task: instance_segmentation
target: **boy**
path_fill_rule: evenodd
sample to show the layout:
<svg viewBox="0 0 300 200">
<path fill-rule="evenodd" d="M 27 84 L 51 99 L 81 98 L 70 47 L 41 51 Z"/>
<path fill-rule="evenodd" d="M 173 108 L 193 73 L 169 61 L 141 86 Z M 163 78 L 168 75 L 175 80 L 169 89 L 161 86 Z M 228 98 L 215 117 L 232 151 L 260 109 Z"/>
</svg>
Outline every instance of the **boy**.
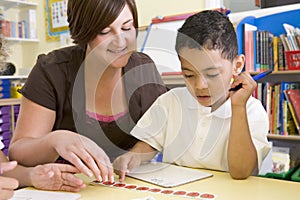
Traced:
<svg viewBox="0 0 300 200">
<path fill-rule="evenodd" d="M 237 55 L 237 41 L 234 27 L 226 16 L 216 11 L 203 11 L 188 18 L 178 32 L 175 48 L 179 57 L 186 87 L 173 89 L 159 97 L 139 121 L 131 134 L 143 141 L 136 144 L 130 152 L 118 158 L 114 163 L 117 173 L 120 177 L 120 181 L 124 180 L 125 174 L 142 162 L 151 159 L 155 154 L 155 149 L 163 153 L 163 162 L 173 163 L 179 165 L 198 168 L 204 168 L 224 171 L 228 171 L 233 179 L 245 179 L 254 171 L 256 167 L 260 168 L 261 163 L 269 150 L 267 139 L 268 127 L 268 117 L 260 101 L 251 96 L 257 84 L 247 72 L 240 73 L 244 64 L 244 55 Z M 242 83 L 241 89 L 234 91 L 228 91 L 233 88 Z"/>
</svg>

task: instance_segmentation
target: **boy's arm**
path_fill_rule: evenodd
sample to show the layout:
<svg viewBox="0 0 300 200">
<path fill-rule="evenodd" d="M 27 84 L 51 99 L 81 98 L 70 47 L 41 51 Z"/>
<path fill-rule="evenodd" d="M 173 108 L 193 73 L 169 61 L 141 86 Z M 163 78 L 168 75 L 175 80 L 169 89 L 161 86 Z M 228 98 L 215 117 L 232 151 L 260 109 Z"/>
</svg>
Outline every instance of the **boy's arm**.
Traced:
<svg viewBox="0 0 300 200">
<path fill-rule="evenodd" d="M 145 162 L 150 160 L 156 155 L 157 151 L 150 146 L 150 145 L 144 142 L 140 141 L 129 151 L 129 152 L 122 155 L 115 159 L 114 164 L 113 163 L 115 171 L 119 176 L 119 180 L 120 182 L 124 181 L 125 175 L 129 173 L 134 167 L 138 166 L 143 162 Z"/>
<path fill-rule="evenodd" d="M 255 147 L 252 141 L 247 117 L 246 105 L 242 106 L 232 106 L 232 115 L 230 132 L 228 144 L 228 163 L 230 175 L 235 179 L 244 179 L 251 175 L 257 164 L 257 155 Z"/>
</svg>

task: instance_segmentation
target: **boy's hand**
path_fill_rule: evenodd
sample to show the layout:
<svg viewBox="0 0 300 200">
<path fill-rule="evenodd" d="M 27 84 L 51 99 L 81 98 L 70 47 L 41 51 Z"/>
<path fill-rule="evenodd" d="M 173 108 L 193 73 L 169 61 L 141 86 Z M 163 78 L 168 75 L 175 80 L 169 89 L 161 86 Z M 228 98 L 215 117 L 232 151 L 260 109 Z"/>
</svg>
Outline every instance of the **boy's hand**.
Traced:
<svg viewBox="0 0 300 200">
<path fill-rule="evenodd" d="M 65 164 L 53 164 L 55 163 L 51 164 L 39 165 L 33 168 L 31 168 L 30 177 L 32 184 L 35 188 L 37 188 L 45 190 L 58 190 L 74 192 L 78 192 L 80 189 L 85 188 L 85 185 L 82 180 L 78 178 L 74 175 L 75 173 L 79 173 L 79 170 L 71 165 Z"/>
<path fill-rule="evenodd" d="M 235 78 L 235 79 L 232 85 L 230 86 L 233 88 L 241 84 L 242 86 L 241 88 L 236 91 L 234 91 L 230 92 L 231 101 L 232 105 L 239 106 L 245 106 L 250 96 L 251 96 L 255 89 L 257 85 L 257 84 L 253 79 L 249 73 L 250 72 L 244 72 Z"/>
<path fill-rule="evenodd" d="M 124 181 L 126 175 L 135 167 L 139 166 L 141 163 L 141 158 L 138 153 L 130 152 L 128 152 L 116 158 L 113 164 L 115 173 L 118 175 L 119 175 L 119 181 L 122 182 Z"/>
<path fill-rule="evenodd" d="M 12 197 L 14 193 L 14 189 L 18 188 L 19 183 L 16 179 L 12 178 L 4 177 L 0 176 L 0 200 L 3 200 L 8 199 Z M 17 162 L 16 161 L 12 161 L 10 162 L 6 162 L 0 163 L 0 168 L 1 174 L 8 171 L 12 170 L 17 166 Z"/>
</svg>

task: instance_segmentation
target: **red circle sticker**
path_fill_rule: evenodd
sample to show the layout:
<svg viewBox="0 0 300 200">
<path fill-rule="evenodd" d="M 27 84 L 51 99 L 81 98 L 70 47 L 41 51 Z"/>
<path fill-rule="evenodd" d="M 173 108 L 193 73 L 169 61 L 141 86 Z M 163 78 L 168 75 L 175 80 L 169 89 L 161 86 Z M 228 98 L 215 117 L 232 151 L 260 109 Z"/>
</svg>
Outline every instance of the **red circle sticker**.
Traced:
<svg viewBox="0 0 300 200">
<path fill-rule="evenodd" d="M 117 183 L 112 186 L 119 187 L 124 187 L 126 185 L 123 183 Z"/>
<path fill-rule="evenodd" d="M 137 190 L 144 191 L 149 190 L 149 188 L 147 187 L 139 187 L 135 189 Z"/>
<path fill-rule="evenodd" d="M 151 192 L 160 192 L 161 190 L 162 189 L 154 188 L 149 190 Z"/>
<path fill-rule="evenodd" d="M 97 183 L 102 183 L 100 181 L 96 180 L 95 180 L 92 182 L 99 184 Z"/>
<path fill-rule="evenodd" d="M 173 192 L 173 190 L 164 190 L 162 191 L 161 192 L 161 193 L 166 194 L 172 194 Z"/>
<path fill-rule="evenodd" d="M 212 194 L 208 194 L 207 193 L 203 194 L 199 197 L 204 198 L 212 198 L 216 197 Z"/>
<path fill-rule="evenodd" d="M 200 195 L 198 192 L 191 192 L 185 195 L 188 195 L 186 196 L 192 197 L 196 197 Z"/>
<path fill-rule="evenodd" d="M 124 187 L 127 189 L 134 189 L 138 186 L 132 185 L 128 185 Z"/>
<path fill-rule="evenodd" d="M 178 191 L 174 192 L 174 195 L 184 195 L 188 192 L 182 191 Z"/>
<path fill-rule="evenodd" d="M 106 182 L 102 182 L 102 184 L 107 185 L 113 185 L 115 183 L 110 181 L 104 181 Z"/>
</svg>

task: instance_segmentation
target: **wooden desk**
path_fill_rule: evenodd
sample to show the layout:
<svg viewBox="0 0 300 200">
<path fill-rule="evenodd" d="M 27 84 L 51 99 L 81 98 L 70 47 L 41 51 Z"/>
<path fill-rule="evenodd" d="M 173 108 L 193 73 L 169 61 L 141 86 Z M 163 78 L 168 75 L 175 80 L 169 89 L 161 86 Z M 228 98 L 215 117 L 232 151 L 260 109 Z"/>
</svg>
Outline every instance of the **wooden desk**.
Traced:
<svg viewBox="0 0 300 200">
<path fill-rule="evenodd" d="M 209 178 L 170 189 L 177 191 L 182 190 L 193 192 L 205 192 L 217 195 L 216 200 L 283 200 L 281 199 L 295 200 L 300 198 L 299 191 L 300 187 L 300 183 L 296 182 L 257 177 L 250 177 L 245 180 L 233 180 L 228 173 L 210 171 L 214 176 Z M 97 200 L 101 199 L 106 200 L 129 200 L 139 198 L 144 198 L 148 196 L 151 196 L 158 200 L 177 199 L 192 199 L 180 197 L 174 195 L 158 194 L 150 192 L 145 192 L 101 186 L 86 185 L 88 187 L 79 192 L 81 195 L 81 200 Z M 157 186 L 133 179 L 127 177 L 125 181 L 128 184 L 134 184 L 138 186 L 147 186 L 151 188 L 159 188 Z M 87 184 L 91 180 L 86 177 L 80 176 Z"/>
</svg>

